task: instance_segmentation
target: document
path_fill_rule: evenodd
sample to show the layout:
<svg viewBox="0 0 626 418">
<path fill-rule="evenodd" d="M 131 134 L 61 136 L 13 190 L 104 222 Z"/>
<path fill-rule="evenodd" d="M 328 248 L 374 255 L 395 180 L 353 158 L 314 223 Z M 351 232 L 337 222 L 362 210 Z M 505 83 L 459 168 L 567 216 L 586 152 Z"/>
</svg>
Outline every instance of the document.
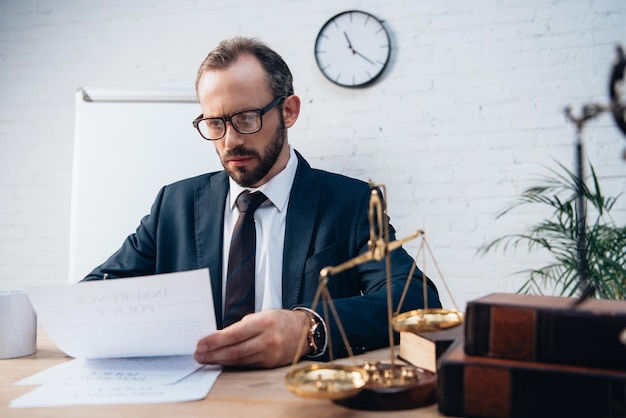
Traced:
<svg viewBox="0 0 626 418">
<path fill-rule="evenodd" d="M 25 288 L 37 314 L 38 320 L 58 348 L 71 357 L 84 359 L 194 354 L 197 340 L 216 331 L 216 325 L 211 286 L 208 269 L 131 278 L 94 281 L 63 285 Z"/>
<path fill-rule="evenodd" d="M 18 385 L 39 385 L 48 383 L 61 384 L 81 384 L 100 383 L 148 382 L 155 384 L 173 384 L 188 376 L 201 367 L 190 354 L 184 356 L 142 357 L 111 359 L 104 359 L 84 360 L 78 359 L 60 364 L 26 378 L 16 383 Z"/>
<path fill-rule="evenodd" d="M 124 379 L 97 384 L 93 382 L 86 384 L 44 384 L 10 402 L 9 407 L 16 408 L 49 407 L 84 405 L 126 404 L 149 403 L 178 402 L 204 399 L 220 374 L 220 367 L 206 365 L 175 384 L 159 384 L 149 381 L 135 381 Z"/>
<path fill-rule="evenodd" d="M 222 369 L 217 366 L 201 366 L 192 358 L 198 339 L 217 331 L 209 272 L 207 268 L 191 271 L 133 278 L 96 281 L 68 285 L 32 287 L 26 289 L 39 321 L 58 348 L 75 359 L 38 373 L 17 383 L 21 385 L 41 385 L 34 390 L 11 402 L 9 407 L 16 408 L 49 406 L 168 402 L 195 400 L 205 398 Z"/>
</svg>

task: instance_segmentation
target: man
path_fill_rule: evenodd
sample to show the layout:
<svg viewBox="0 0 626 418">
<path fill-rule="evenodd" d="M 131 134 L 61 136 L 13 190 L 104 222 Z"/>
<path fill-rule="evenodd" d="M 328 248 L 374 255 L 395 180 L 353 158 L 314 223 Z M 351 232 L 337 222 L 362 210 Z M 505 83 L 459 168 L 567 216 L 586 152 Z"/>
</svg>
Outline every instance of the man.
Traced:
<svg viewBox="0 0 626 418">
<path fill-rule="evenodd" d="M 144 218 L 137 230 L 110 259 L 94 270 L 85 280 L 137 276 L 209 267 L 219 331 L 198 341 L 195 357 L 198 362 L 247 367 L 275 367 L 291 363 L 296 356 L 300 334 L 310 326 L 309 343 L 304 353 L 310 358 L 325 360 L 330 356 L 329 335 L 334 357 L 345 356 L 347 352 L 335 319 L 323 317 L 321 305 L 313 312 L 310 308 L 319 283 L 320 269 L 338 265 L 368 250 L 370 231 L 367 213 L 371 188 L 365 182 L 314 169 L 289 145 L 287 131 L 298 119 L 301 99 L 294 94 L 292 76 L 286 64 L 278 54 L 258 40 L 238 37 L 223 42 L 205 58 L 198 72 L 195 89 L 203 112 L 193 123 L 204 138 L 213 141 L 225 171 L 210 173 L 166 186 L 159 193 L 149 215 Z M 353 352 L 360 352 L 389 345 L 385 262 L 369 261 L 330 278 L 328 287 Z M 263 193 L 267 198 L 254 213 L 256 237 L 254 312 L 225 327 L 229 248 L 239 211 L 236 200 L 244 189 Z M 391 252 L 391 265 L 394 307 L 398 304 L 413 261 L 403 248 Z M 403 311 L 424 306 L 421 272 L 416 269 Z M 440 307 L 435 287 L 428 282 L 428 307 Z M 390 227 L 390 240 L 396 239 Z"/>
</svg>

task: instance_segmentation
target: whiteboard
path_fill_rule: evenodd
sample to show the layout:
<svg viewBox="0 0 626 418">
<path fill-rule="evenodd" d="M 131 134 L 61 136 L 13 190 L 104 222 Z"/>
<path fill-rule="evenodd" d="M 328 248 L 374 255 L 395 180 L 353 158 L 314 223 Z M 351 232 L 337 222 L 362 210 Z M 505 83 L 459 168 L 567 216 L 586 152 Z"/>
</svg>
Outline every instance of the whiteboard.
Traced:
<svg viewBox="0 0 626 418">
<path fill-rule="evenodd" d="M 175 181 L 222 168 L 213 144 L 201 138 L 190 122 L 202 111 L 192 91 L 122 91 L 82 88 L 76 92 L 75 132 L 72 183 L 68 282 L 77 282 L 116 251 L 128 235 L 134 232 L 143 216 L 147 214 L 160 188 Z"/>
</svg>

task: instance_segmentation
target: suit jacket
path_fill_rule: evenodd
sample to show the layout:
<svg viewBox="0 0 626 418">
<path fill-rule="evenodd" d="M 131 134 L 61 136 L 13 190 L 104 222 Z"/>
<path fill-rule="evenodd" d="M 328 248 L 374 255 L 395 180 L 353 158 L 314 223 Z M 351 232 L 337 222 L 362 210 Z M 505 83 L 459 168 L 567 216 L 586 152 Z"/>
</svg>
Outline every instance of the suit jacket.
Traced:
<svg viewBox="0 0 626 418">
<path fill-rule="evenodd" d="M 222 260 L 223 220 L 228 184 L 227 172 L 220 171 L 189 178 L 164 187 L 159 192 L 149 214 L 142 219 L 135 233 L 127 238 L 120 249 L 87 276 L 84 280 L 100 280 L 105 272 L 110 278 L 129 277 L 190 270 L 209 267 L 218 328 L 222 328 Z M 299 162 L 288 204 L 284 245 L 282 288 L 282 306 L 287 309 L 297 306 L 310 306 L 318 287 L 320 270 L 327 266 L 336 266 L 367 250 L 370 228 L 367 214 L 370 196 L 370 186 L 362 181 L 311 168 L 300 154 L 296 152 Z M 328 288 L 351 347 L 356 354 L 389 345 L 385 262 L 370 261 L 329 278 Z M 390 254 L 394 310 L 397 305 L 405 285 L 413 260 L 401 247 Z M 420 270 L 416 269 L 402 311 L 423 307 L 422 277 Z M 326 318 L 335 357 L 344 357 L 347 353 L 334 318 Z M 441 307 L 436 288 L 428 281 L 428 307 Z M 395 232 L 390 225 L 390 241 L 395 239 Z M 320 303 L 316 310 L 324 317 Z"/>
</svg>

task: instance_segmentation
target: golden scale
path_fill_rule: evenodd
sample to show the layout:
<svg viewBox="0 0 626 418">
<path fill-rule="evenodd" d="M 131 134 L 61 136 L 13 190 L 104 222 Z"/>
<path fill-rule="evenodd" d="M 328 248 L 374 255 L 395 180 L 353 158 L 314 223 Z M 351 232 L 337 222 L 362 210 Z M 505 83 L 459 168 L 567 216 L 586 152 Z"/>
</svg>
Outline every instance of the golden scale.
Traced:
<svg viewBox="0 0 626 418">
<path fill-rule="evenodd" d="M 293 363 L 285 378 L 288 389 L 295 394 L 306 398 L 327 399 L 344 406 L 360 409 L 379 410 L 393 410 L 415 408 L 432 404 L 435 400 L 436 378 L 434 373 L 407 363 L 396 361 L 393 336 L 393 331 L 407 331 L 415 333 L 448 329 L 463 323 L 465 314 L 457 310 L 428 308 L 426 274 L 423 266 L 424 308 L 400 313 L 401 308 L 410 284 L 420 254 L 425 255 L 425 247 L 434 261 L 430 248 L 425 240 L 424 231 L 418 230 L 412 235 L 403 239 L 389 242 L 389 224 L 383 199 L 386 195 L 385 186 L 370 183 L 371 190 L 368 214 L 370 229 L 369 251 L 334 267 L 326 267 L 321 270 L 319 284 L 312 305 L 312 310 L 322 301 L 324 318 L 328 323 L 329 307 L 353 365 L 337 364 L 333 360 L 331 335 L 327 335 L 330 358 L 329 363 L 318 363 L 301 367 L 297 365 L 305 346 L 307 328 L 303 331 Z M 330 276 L 344 271 L 371 260 L 380 261 L 384 259 L 386 268 L 387 306 L 390 356 L 389 363 L 366 361 L 361 365 L 357 364 L 327 287 Z M 390 253 L 405 243 L 421 236 L 422 241 L 397 308 L 394 312 L 392 304 Z M 447 289 L 443 276 L 435 262 L 439 274 Z M 375 225 L 381 226 L 377 235 Z"/>
</svg>

